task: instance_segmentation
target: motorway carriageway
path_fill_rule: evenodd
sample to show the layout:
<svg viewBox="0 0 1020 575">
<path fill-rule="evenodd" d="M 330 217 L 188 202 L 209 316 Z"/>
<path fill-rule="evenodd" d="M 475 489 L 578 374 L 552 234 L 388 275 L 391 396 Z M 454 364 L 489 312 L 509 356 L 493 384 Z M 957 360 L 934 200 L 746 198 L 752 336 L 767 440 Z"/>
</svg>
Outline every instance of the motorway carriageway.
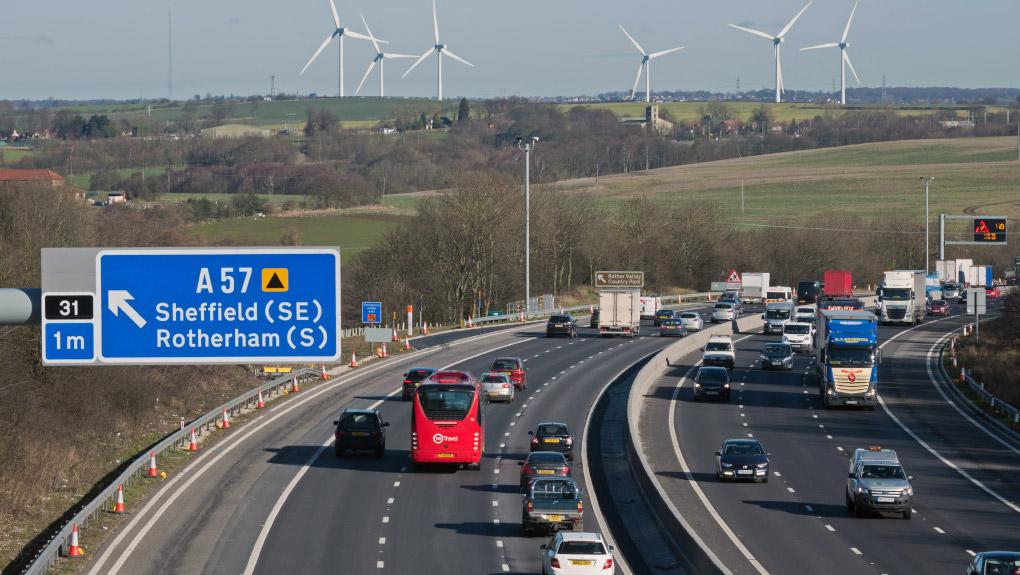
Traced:
<svg viewBox="0 0 1020 575">
<path fill-rule="evenodd" d="M 926 322 L 915 329 L 880 327 L 879 342 L 885 344 L 880 372 L 880 395 L 884 404 L 873 411 L 823 408 L 818 398 L 812 355 L 798 355 L 792 372 L 761 371 L 758 359 L 765 342 L 779 339 L 758 334 L 740 336 L 731 403 L 693 402 L 690 379 L 681 380 L 701 358 L 700 352 L 674 358 L 671 371 L 653 383 L 642 412 L 641 428 L 650 465 L 671 500 L 732 573 L 837 573 L 841 574 L 914 573 L 959 575 L 976 551 L 1020 548 L 1020 446 L 962 407 L 963 415 L 948 400 L 957 401 L 951 390 L 939 390 L 933 382 L 943 335 L 969 321 L 961 306 L 953 306 L 954 318 Z M 850 455 L 854 448 L 878 445 L 896 450 L 908 474 L 914 476 L 913 520 L 907 521 L 891 515 L 855 518 L 845 509 L 844 490 Z M 771 454 L 771 477 L 768 484 L 717 482 L 714 453 L 725 438 L 757 437 Z"/>
<path fill-rule="evenodd" d="M 584 422 L 598 392 L 618 373 L 674 340 L 651 335 L 633 339 L 599 338 L 594 330 L 581 329 L 578 339 L 546 339 L 542 323 L 484 332 L 480 337 L 460 339 L 472 334 L 440 334 L 425 341 L 435 345 L 412 355 L 372 364 L 305 391 L 265 411 L 208 448 L 147 501 L 103 548 L 96 550 L 87 572 L 93 574 L 162 573 L 257 574 L 428 572 L 441 568 L 444 573 L 539 573 L 543 537 L 523 538 L 520 531 L 519 461 L 528 453 L 529 431 L 540 421 L 564 421 L 575 434 L 575 458 L 571 470 L 587 494 L 580 445 Z M 528 389 L 512 403 L 485 406 L 486 446 L 481 471 L 414 471 L 408 451 L 411 403 L 399 399 L 401 375 L 411 366 L 452 367 L 480 374 L 499 356 L 521 356 L 528 364 Z M 389 423 L 385 458 L 355 454 L 337 460 L 332 449 L 333 421 L 344 407 L 377 407 Z M 585 530 L 599 531 L 590 503 L 585 510 Z M 658 333 L 649 324 L 644 333 Z"/>
</svg>

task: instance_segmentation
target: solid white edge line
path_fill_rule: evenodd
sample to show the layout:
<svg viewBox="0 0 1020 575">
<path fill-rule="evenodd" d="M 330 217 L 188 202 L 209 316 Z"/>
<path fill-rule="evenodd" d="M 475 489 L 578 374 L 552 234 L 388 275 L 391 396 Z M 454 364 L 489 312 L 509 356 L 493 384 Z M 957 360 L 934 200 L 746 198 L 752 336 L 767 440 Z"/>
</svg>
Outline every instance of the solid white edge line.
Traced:
<svg viewBox="0 0 1020 575">
<path fill-rule="evenodd" d="M 680 448 L 675 425 L 675 407 L 678 402 L 678 395 L 684 383 L 702 362 L 698 361 L 695 365 L 690 368 L 680 379 L 674 389 L 668 415 L 668 425 L 674 453 L 689 484 L 705 508 L 733 544 L 749 563 L 762 575 L 769 575 L 769 573 L 732 530 L 716 510 L 695 479 L 686 461 Z M 755 334 L 750 334 L 733 341 L 735 343 L 751 337 Z"/>
<path fill-rule="evenodd" d="M 483 339 L 520 332 L 531 327 L 527 325 L 522 327 L 494 331 L 435 346 L 431 346 L 399 357 L 399 362 L 382 362 L 359 371 L 346 373 L 309 392 L 305 396 L 291 402 L 275 413 L 264 415 L 265 419 L 241 435 L 228 436 L 220 443 L 203 452 L 178 474 L 170 479 L 162 489 L 158 490 L 118 534 L 109 542 L 88 573 L 92 575 L 115 575 L 124 564 L 141 541 L 167 509 L 179 496 L 214 464 L 240 444 L 268 425 L 308 402 L 338 387 L 419 356 L 440 352 L 448 348 Z M 115 550 L 141 521 L 146 522 L 134 536 L 113 567 L 108 572 L 102 569 Z M 155 510 L 154 516 L 146 519 L 146 515 L 156 507 L 165 496 L 169 500 Z M 180 489 L 171 493 L 182 482 Z M 489 351 L 497 350 L 507 346 L 501 346 Z M 259 421 L 255 420 L 240 429 Z"/>
</svg>

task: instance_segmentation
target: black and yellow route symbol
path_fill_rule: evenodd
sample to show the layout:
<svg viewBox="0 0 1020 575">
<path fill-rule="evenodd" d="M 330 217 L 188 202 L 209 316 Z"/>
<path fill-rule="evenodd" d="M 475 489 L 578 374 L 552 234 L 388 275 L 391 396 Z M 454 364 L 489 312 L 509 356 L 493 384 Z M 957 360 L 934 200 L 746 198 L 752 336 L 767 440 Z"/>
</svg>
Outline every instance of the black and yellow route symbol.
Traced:
<svg viewBox="0 0 1020 575">
<path fill-rule="evenodd" d="M 288 268 L 264 268 L 261 272 L 261 283 L 263 292 L 287 292 L 289 287 L 288 272 Z"/>
</svg>

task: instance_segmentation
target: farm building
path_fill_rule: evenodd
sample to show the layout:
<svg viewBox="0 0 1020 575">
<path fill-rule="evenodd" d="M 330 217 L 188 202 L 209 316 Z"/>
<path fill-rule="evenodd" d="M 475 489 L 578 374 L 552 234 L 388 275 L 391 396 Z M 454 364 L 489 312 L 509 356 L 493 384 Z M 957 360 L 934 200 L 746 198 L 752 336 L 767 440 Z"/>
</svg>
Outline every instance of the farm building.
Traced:
<svg viewBox="0 0 1020 575">
<path fill-rule="evenodd" d="M 273 134 L 271 130 L 244 124 L 225 124 L 220 126 L 204 129 L 200 132 L 203 137 L 216 138 L 234 138 L 257 137 L 269 137 Z"/>
<path fill-rule="evenodd" d="M 59 174 L 51 170 L 45 169 L 7 169 L 0 169 L 0 187 L 5 187 L 20 184 L 32 184 L 41 185 L 54 188 L 60 188 L 64 186 L 64 178 Z"/>
</svg>

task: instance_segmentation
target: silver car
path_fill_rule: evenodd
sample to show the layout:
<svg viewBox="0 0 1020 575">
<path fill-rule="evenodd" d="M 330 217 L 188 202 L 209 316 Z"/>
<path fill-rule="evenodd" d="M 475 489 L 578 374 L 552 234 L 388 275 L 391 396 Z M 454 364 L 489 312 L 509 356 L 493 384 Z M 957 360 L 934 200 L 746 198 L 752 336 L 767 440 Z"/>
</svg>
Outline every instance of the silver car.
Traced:
<svg viewBox="0 0 1020 575">
<path fill-rule="evenodd" d="M 901 515 L 903 519 L 910 519 L 912 514 L 912 498 L 914 493 L 910 481 L 913 477 L 907 475 L 903 469 L 894 450 L 873 446 L 866 449 L 856 449 L 851 460 L 845 493 L 847 510 L 860 517 L 872 512 L 893 512 Z"/>
<path fill-rule="evenodd" d="M 720 302 L 715 304 L 712 313 L 712 321 L 713 323 L 733 320 L 735 315 L 735 308 L 734 304 L 726 302 Z"/>
<path fill-rule="evenodd" d="M 678 317 L 685 328 L 689 331 L 699 331 L 703 329 L 704 325 L 704 320 L 698 312 L 690 311 L 679 312 Z"/>
<path fill-rule="evenodd" d="M 515 396 L 515 388 L 508 375 L 504 373 L 487 372 L 482 374 L 481 379 L 481 383 L 486 400 L 489 402 L 499 401 L 509 403 L 513 403 Z"/>
</svg>

